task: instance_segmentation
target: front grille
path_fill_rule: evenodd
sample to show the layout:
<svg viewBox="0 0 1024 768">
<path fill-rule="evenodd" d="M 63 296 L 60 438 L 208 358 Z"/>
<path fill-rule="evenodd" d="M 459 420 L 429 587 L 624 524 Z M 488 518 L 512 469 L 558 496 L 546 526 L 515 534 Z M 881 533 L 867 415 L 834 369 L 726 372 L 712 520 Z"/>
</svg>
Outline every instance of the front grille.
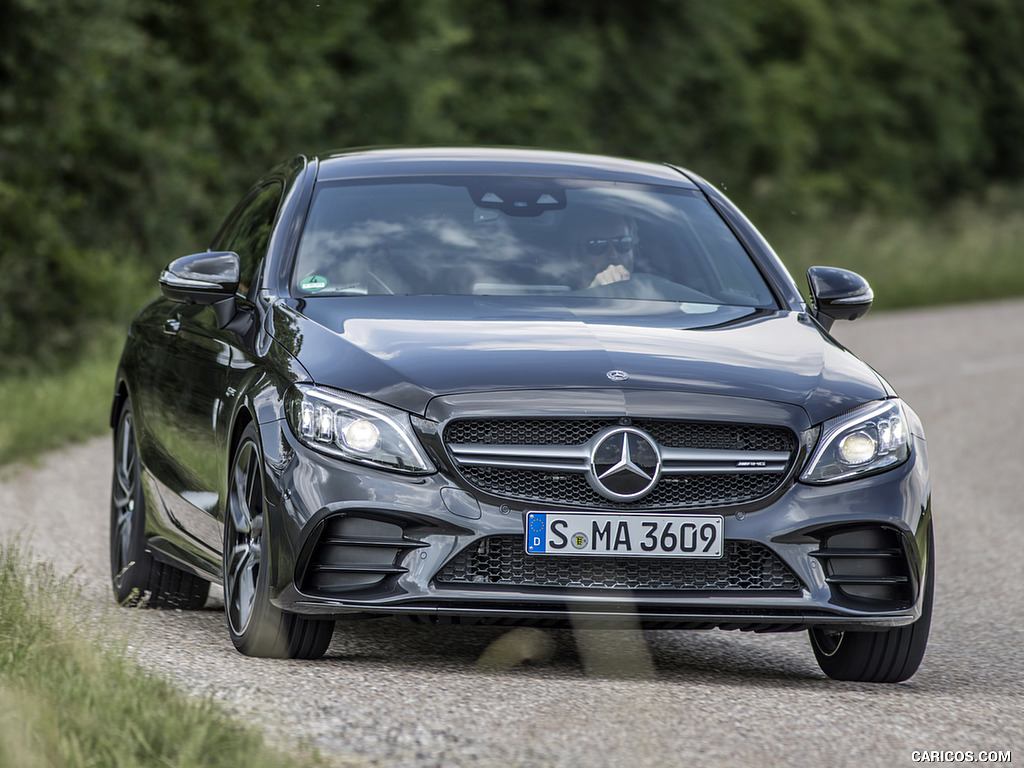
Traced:
<svg viewBox="0 0 1024 768">
<path fill-rule="evenodd" d="M 562 506 L 629 510 L 634 509 L 656 510 L 675 508 L 693 508 L 717 505 L 738 504 L 770 494 L 778 485 L 780 478 L 774 474 L 745 473 L 732 475 L 710 474 L 664 476 L 650 494 L 638 500 L 629 502 L 617 502 L 605 498 L 594 491 L 583 474 L 579 474 L 485 467 L 463 467 L 463 474 L 470 483 L 495 495 Z"/>
<path fill-rule="evenodd" d="M 789 592 L 801 589 L 794 573 L 768 548 L 756 542 L 726 541 L 723 557 L 719 559 L 653 558 L 628 558 L 534 555 L 525 554 L 522 535 L 486 537 L 461 552 L 438 573 L 436 578 L 439 583 L 471 585 L 475 584 L 516 587 L 646 590 L 732 591 Z"/>
<path fill-rule="evenodd" d="M 770 496 L 787 480 L 798 444 L 795 434 L 787 428 L 773 425 L 643 419 L 504 419 L 455 419 L 444 429 L 444 440 L 463 478 L 477 488 L 492 495 L 537 504 L 604 509 L 639 510 L 686 509 L 747 504 Z M 634 500 L 616 500 L 597 492 L 588 478 L 591 450 L 605 430 L 625 425 L 648 434 L 658 445 L 663 458 L 661 479 L 648 494 Z"/>
</svg>

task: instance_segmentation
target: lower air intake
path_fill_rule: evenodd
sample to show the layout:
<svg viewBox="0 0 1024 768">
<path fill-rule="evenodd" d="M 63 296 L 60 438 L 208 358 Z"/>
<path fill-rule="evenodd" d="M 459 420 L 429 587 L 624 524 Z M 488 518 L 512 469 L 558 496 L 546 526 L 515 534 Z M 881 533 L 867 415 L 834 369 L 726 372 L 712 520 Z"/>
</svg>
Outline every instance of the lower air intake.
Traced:
<svg viewBox="0 0 1024 768">
<path fill-rule="evenodd" d="M 456 556 L 436 575 L 437 582 L 456 585 L 497 585 L 513 587 L 650 590 L 792 592 L 800 589 L 800 584 L 793 572 L 768 548 L 756 542 L 727 541 L 722 559 L 633 558 L 533 555 L 525 554 L 522 536 L 495 536 L 480 540 Z"/>
</svg>

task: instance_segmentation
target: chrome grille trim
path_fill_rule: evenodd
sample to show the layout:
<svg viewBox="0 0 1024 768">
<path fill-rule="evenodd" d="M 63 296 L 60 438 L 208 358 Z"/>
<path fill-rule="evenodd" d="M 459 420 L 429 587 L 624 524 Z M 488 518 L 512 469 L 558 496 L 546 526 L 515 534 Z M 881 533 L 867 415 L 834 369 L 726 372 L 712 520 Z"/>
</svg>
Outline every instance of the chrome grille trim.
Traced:
<svg viewBox="0 0 1024 768">
<path fill-rule="evenodd" d="M 631 420 L 569 419 L 454 419 L 447 424 L 443 434 L 453 465 L 471 485 L 494 495 L 536 503 L 607 508 L 657 509 L 744 504 L 767 497 L 786 481 L 799 445 L 796 435 L 785 426 L 642 419 Z M 594 450 L 610 427 L 628 424 L 650 436 L 656 443 L 661 462 L 661 481 L 645 496 L 629 503 L 611 500 L 581 486 L 578 491 L 569 491 L 588 476 Z M 676 484 L 689 479 L 696 481 L 704 493 L 695 495 L 695 489 Z M 570 480 L 563 493 L 554 487 Z M 740 477 L 750 478 L 750 483 L 740 483 Z"/>
<path fill-rule="evenodd" d="M 448 446 L 456 463 L 461 466 L 486 466 L 506 468 L 580 472 L 586 472 L 590 454 L 588 444 L 576 446 L 538 445 L 507 445 L 455 444 Z"/>
<path fill-rule="evenodd" d="M 459 466 L 485 466 L 522 469 L 581 472 L 587 472 L 594 438 L 584 444 L 576 446 L 455 444 L 448 446 L 455 461 Z M 737 451 L 710 449 L 660 448 L 663 473 L 675 474 L 715 472 L 786 472 L 790 458 L 790 453 L 779 451 Z"/>
</svg>

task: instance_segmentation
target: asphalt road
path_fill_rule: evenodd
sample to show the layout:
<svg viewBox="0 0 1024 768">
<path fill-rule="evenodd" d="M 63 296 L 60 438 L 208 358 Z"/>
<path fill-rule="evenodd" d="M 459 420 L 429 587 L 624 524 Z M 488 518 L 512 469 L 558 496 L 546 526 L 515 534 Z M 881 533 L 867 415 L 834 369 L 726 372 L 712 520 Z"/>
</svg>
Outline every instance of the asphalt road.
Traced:
<svg viewBox="0 0 1024 768">
<path fill-rule="evenodd" d="M 1024 658 L 1020 630 L 1024 612 L 1024 519 L 1018 491 L 1024 472 L 1024 301 L 872 316 L 836 327 L 836 336 L 884 374 L 924 419 L 931 459 L 937 543 L 937 595 L 931 639 L 922 667 L 910 681 L 893 687 L 829 682 L 818 670 L 805 635 L 751 635 L 718 631 L 637 633 L 421 628 L 384 621 L 339 625 L 327 657 L 314 663 L 245 659 L 230 644 L 216 596 L 202 612 L 111 611 L 117 622 L 128 621 L 132 649 L 143 665 L 169 677 L 191 693 L 213 696 L 245 720 L 258 725 L 278 744 L 306 741 L 341 765 L 432 766 L 913 765 L 916 751 L 965 752 L 980 762 L 982 752 L 1010 750 L 1016 763 L 1024 762 Z M 107 497 L 111 463 L 109 438 L 50 455 L 42 465 L 0 473 L 0 536 L 21 530 L 37 554 L 79 574 L 87 601 L 107 607 Z"/>
</svg>

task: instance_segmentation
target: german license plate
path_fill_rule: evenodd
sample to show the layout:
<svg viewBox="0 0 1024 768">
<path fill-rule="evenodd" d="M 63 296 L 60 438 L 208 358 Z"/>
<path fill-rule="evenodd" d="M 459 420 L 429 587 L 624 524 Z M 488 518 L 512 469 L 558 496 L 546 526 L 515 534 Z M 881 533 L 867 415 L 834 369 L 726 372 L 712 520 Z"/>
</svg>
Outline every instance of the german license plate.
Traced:
<svg viewBox="0 0 1024 768">
<path fill-rule="evenodd" d="M 527 512 L 526 553 L 531 554 L 643 557 L 721 558 L 723 550 L 723 517 L 702 515 L 682 516 L 630 515 L 582 513 Z"/>
</svg>

